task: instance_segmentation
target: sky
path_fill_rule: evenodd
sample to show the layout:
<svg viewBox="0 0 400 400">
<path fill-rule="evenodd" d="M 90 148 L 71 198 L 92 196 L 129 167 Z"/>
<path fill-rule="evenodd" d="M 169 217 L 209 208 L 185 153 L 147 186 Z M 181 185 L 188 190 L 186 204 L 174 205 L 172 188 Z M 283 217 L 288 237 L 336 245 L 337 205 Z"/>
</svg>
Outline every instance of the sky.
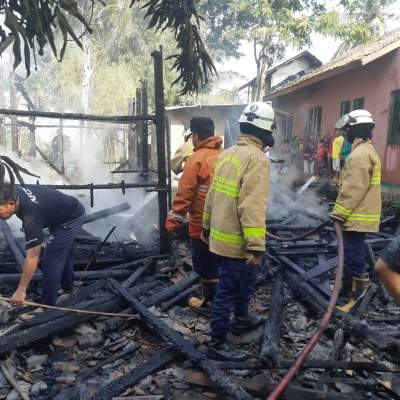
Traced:
<svg viewBox="0 0 400 400">
<path fill-rule="evenodd" d="M 238 73 L 243 76 L 243 79 L 239 79 L 239 85 L 253 79 L 256 75 L 256 66 L 254 60 L 252 47 L 252 43 L 243 42 L 240 49 L 243 56 L 238 59 L 232 58 L 216 65 L 219 72 L 228 71 L 233 71 Z M 332 57 L 339 45 L 340 41 L 330 38 L 323 37 L 322 35 L 314 34 L 312 38 L 312 46 L 308 48 L 307 47 L 300 51 L 296 49 L 288 49 L 287 51 L 286 60 L 294 56 L 304 50 L 309 50 L 310 52 L 324 63 L 328 62 Z"/>
</svg>

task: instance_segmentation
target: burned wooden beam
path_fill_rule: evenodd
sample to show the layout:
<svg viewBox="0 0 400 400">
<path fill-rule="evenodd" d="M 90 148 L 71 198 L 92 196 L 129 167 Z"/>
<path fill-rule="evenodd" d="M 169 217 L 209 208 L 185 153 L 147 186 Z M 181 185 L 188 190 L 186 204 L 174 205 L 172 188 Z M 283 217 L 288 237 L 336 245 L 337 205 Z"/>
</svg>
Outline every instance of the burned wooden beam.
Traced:
<svg viewBox="0 0 400 400">
<path fill-rule="evenodd" d="M 330 360 L 308 360 L 303 364 L 302 369 L 313 369 L 336 370 L 348 370 L 374 372 L 388 372 L 399 373 L 400 369 L 396 368 L 389 368 L 385 363 L 371 362 L 359 362 Z M 257 359 L 239 362 L 229 361 L 218 361 L 217 363 L 220 368 L 226 370 L 285 370 L 291 368 L 295 360 L 279 359 L 276 360 L 275 364 L 266 364 L 262 361 Z"/>
<path fill-rule="evenodd" d="M 337 309 L 336 309 L 333 315 L 333 321 L 341 326 L 341 324 L 345 324 L 346 328 L 359 337 L 365 339 L 377 352 L 384 352 L 385 357 L 396 362 L 398 362 L 400 355 L 400 349 L 398 340 L 390 335 L 383 336 L 380 332 L 372 329 L 365 321 L 361 321 L 356 318 Z M 291 289 L 300 300 L 318 312 L 322 314 L 326 307 L 328 302 L 319 292 L 306 282 L 305 282 L 297 276 L 287 271 L 285 273 L 286 279 Z"/>
<path fill-rule="evenodd" d="M 168 301 L 162 303 L 161 308 L 162 311 L 166 311 L 181 301 L 186 299 L 192 294 L 198 290 L 200 286 L 199 285 L 195 285 L 191 287 L 190 287 L 177 295 Z"/>
<path fill-rule="evenodd" d="M 111 207 L 86 215 L 84 223 L 85 224 L 99 220 L 105 218 L 109 216 L 114 215 L 120 212 L 129 210 L 132 207 L 127 203 L 126 202 L 119 205 Z"/>
<path fill-rule="evenodd" d="M 159 370 L 172 362 L 178 358 L 178 352 L 170 350 L 162 352 L 158 352 L 145 362 L 121 377 L 114 380 L 106 385 L 101 387 L 98 392 L 88 398 L 88 400 L 109 400 L 119 395 L 132 386 L 149 375 Z"/>
<path fill-rule="evenodd" d="M 87 280 L 94 280 L 106 278 L 115 278 L 122 279 L 127 278 L 133 272 L 129 269 L 122 269 L 118 270 L 109 270 L 87 271 L 78 271 L 73 274 L 76 279 Z M 7 284 L 18 283 L 20 279 L 21 275 L 19 274 L 0 274 L 0 284 Z M 37 281 L 42 279 L 42 272 L 37 272 L 32 279 L 32 281 Z"/>
<path fill-rule="evenodd" d="M 92 319 L 96 318 L 96 316 L 84 314 L 79 315 L 75 314 L 68 314 L 63 317 L 52 320 L 47 323 L 31 327 L 19 332 L 4 335 L 0 337 L 0 354 L 4 354 L 19 347 L 28 345 L 39 340 L 74 327 L 84 322 L 90 321 Z M 113 312 L 120 309 L 121 305 L 120 299 L 114 299 L 103 303 L 99 300 L 97 300 L 95 305 L 87 308 L 88 310 L 95 311 Z"/>
<path fill-rule="evenodd" d="M 248 400 L 253 398 L 238 385 L 232 382 L 228 376 L 221 370 L 217 366 L 214 362 L 206 358 L 204 354 L 198 351 L 194 345 L 189 341 L 183 338 L 180 333 L 171 328 L 162 320 L 154 316 L 142 303 L 137 300 L 115 280 L 111 279 L 110 281 L 115 290 L 127 301 L 128 301 L 135 312 L 139 313 L 145 323 L 152 329 L 173 345 L 175 349 L 188 358 L 208 374 L 221 390 L 226 394 L 237 400 Z"/>
<path fill-rule="evenodd" d="M 354 397 L 333 392 L 332 393 L 318 390 L 306 389 L 296 385 L 290 384 L 280 399 L 285 400 L 349 400 L 354 399 Z M 266 398 L 272 392 L 276 385 L 276 383 L 272 382 L 269 376 L 263 376 L 258 376 L 252 379 L 235 379 L 236 382 L 258 398 Z M 211 379 L 209 378 L 203 373 L 199 371 L 193 371 L 191 370 L 186 372 L 185 379 L 188 383 L 205 387 L 213 388 L 215 386 Z"/>
<path fill-rule="evenodd" d="M 179 282 L 166 288 L 160 292 L 155 294 L 144 302 L 144 306 L 149 308 L 150 307 L 159 305 L 163 302 L 180 293 L 195 282 L 199 277 L 195 272 L 191 272 L 186 278 Z"/>
<path fill-rule="evenodd" d="M 4 237 L 8 244 L 15 258 L 16 262 L 15 266 L 20 273 L 22 271 L 25 259 L 25 256 L 16 243 L 15 239 L 9 226 L 7 222 L 7 221 L 1 219 L 0 222 L 0 227 L 4 236 Z"/>
<path fill-rule="evenodd" d="M 279 275 L 275 281 L 274 281 L 272 289 L 272 299 L 271 308 L 264 326 L 264 331 L 262 345 L 261 345 L 259 357 L 265 362 L 273 364 L 275 363 L 279 355 L 279 343 L 283 319 L 284 309 L 284 288 L 283 281 Z"/>
</svg>

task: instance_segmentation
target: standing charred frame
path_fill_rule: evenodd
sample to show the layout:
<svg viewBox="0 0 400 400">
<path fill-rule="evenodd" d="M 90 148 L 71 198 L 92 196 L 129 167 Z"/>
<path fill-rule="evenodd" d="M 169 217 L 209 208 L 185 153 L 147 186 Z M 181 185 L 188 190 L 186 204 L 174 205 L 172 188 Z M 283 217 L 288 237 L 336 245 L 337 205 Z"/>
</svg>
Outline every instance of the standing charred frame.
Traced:
<svg viewBox="0 0 400 400">
<path fill-rule="evenodd" d="M 154 60 L 155 103 L 155 113 L 156 135 L 157 157 L 158 183 L 159 226 L 160 232 L 160 250 L 161 254 L 170 252 L 170 242 L 168 233 L 165 227 L 165 222 L 168 212 L 168 194 L 169 192 L 167 182 L 166 145 L 166 121 L 164 95 L 163 70 L 162 49 L 161 47 L 160 50 L 152 52 L 152 56 Z"/>
</svg>

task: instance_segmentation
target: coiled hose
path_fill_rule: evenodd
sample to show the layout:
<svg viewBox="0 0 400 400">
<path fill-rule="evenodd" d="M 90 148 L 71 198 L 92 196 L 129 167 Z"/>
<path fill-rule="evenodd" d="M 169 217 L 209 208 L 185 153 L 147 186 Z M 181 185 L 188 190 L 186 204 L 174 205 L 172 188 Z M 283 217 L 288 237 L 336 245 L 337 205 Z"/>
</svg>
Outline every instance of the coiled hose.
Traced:
<svg viewBox="0 0 400 400">
<path fill-rule="evenodd" d="M 307 359 L 310 353 L 319 341 L 330 322 L 338 297 L 343 274 L 344 262 L 344 252 L 343 237 L 341 225 L 339 222 L 335 221 L 334 226 L 337 237 L 338 247 L 338 266 L 336 272 L 333 290 L 326 310 L 318 328 L 309 342 L 305 347 L 290 369 L 285 376 L 268 397 L 267 400 L 277 400 L 279 397 L 285 390 L 295 375 Z M 321 227 L 327 223 L 325 222 L 319 226 Z M 313 228 L 313 232 L 317 231 Z M 304 237 L 306 236 L 302 235 L 300 236 Z"/>
</svg>

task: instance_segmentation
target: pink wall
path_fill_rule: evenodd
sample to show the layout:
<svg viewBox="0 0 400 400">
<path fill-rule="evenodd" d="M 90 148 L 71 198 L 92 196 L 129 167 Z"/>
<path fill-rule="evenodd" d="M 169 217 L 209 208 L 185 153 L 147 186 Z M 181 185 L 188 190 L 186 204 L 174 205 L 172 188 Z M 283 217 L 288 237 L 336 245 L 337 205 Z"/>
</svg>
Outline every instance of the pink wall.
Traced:
<svg viewBox="0 0 400 400">
<path fill-rule="evenodd" d="M 277 108 L 293 114 L 293 135 L 303 137 L 307 111 L 314 107 L 322 107 L 321 135 L 332 132 L 334 125 L 340 116 L 340 102 L 351 100 L 351 107 L 354 99 L 364 97 L 364 108 L 371 112 L 376 121 L 373 142 L 383 161 L 384 159 L 388 133 L 391 96 L 391 91 L 400 89 L 400 49 L 399 49 L 363 67 L 359 67 L 293 92 L 274 99 L 274 103 Z M 400 171 L 398 179 L 400 184 Z"/>
</svg>

